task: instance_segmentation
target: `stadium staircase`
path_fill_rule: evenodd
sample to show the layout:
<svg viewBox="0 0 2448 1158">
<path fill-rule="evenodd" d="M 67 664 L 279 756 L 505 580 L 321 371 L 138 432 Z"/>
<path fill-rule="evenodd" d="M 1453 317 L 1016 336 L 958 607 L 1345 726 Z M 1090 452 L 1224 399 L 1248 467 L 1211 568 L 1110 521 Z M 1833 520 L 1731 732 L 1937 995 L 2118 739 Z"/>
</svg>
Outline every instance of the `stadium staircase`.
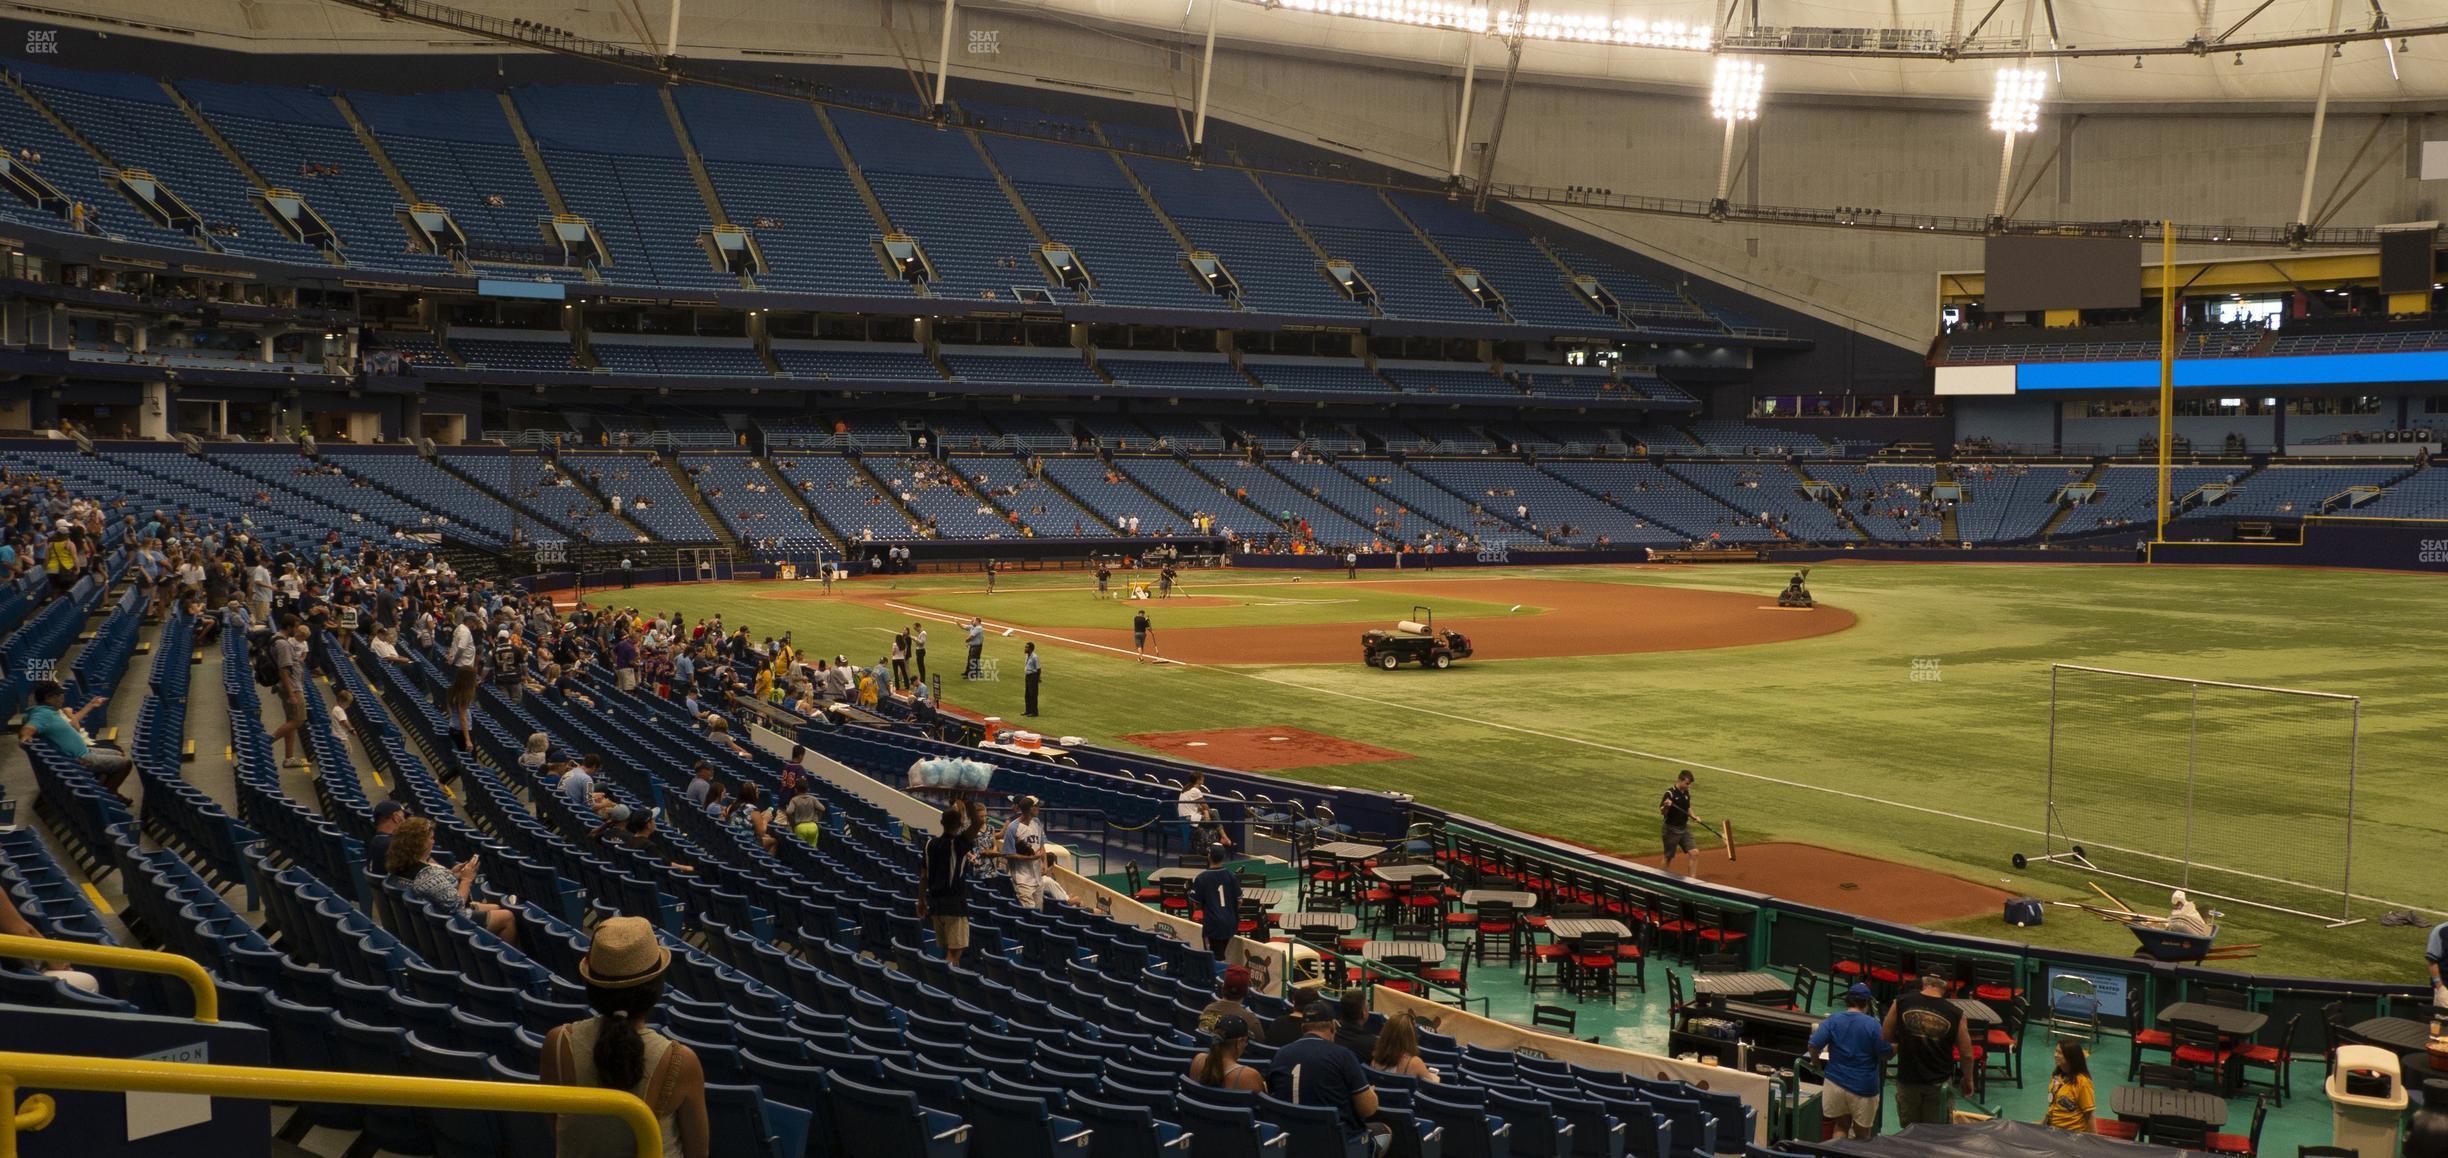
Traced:
<svg viewBox="0 0 2448 1158">
<path fill-rule="evenodd" d="M 1186 521 L 1190 512 L 1178 508 L 1150 490 L 1129 472 L 1107 463 L 1119 481 L 1119 485 L 1127 487 L 1152 505 L 1153 509 L 1170 512 Z M 1057 473 L 1049 470 L 1041 472 L 1039 477 L 1042 484 L 1052 489 L 1082 509 L 1093 514 L 1102 512 L 1104 505 L 1093 503 L 1061 482 Z"/>
<path fill-rule="evenodd" d="M 745 561 L 752 558 L 726 520 L 719 516 L 699 489 L 694 478 L 683 469 L 677 449 L 668 449 L 660 454 L 663 468 L 688 499 L 725 550 L 735 560 Z"/>
<path fill-rule="evenodd" d="M 975 129 L 963 129 L 962 133 L 1011 205 L 1020 221 L 1025 225 L 1041 246 L 1058 241 L 1043 226 Z"/>
<path fill-rule="evenodd" d="M 367 153 L 371 156 L 406 204 L 417 204 L 423 201 L 371 128 L 360 116 L 344 94 L 334 92 L 330 99 Z"/>
<path fill-rule="evenodd" d="M 2038 533 L 2038 538 L 2045 540 L 2053 536 L 2070 517 L 2075 507 L 2063 500 L 2063 488 L 2060 488 L 2057 509 L 2043 525 Z M 2108 465 L 2105 460 L 2094 461 L 2089 472 L 2076 485 L 2088 484 L 2095 486 L 2105 475 Z"/>
<path fill-rule="evenodd" d="M 166 79 L 156 82 L 173 106 L 188 119 L 203 137 L 260 193 L 269 191 L 273 185 L 205 116 L 181 91 Z M 294 227 L 278 218 L 258 199 L 249 198 L 268 224 L 305 244 L 314 245 L 326 261 L 336 266 L 348 264 L 337 249 L 337 236 L 332 234 L 322 241 L 300 235 Z M 302 192 L 300 196 L 307 216 L 315 216 L 311 201 L 304 201 Z"/>
<path fill-rule="evenodd" d="M 719 227 L 731 224 L 714 182 L 693 140 L 670 87 L 666 86 L 656 90 L 676 142 L 713 225 Z M 701 248 L 705 249 L 709 259 L 719 265 L 724 259 L 710 241 L 700 241 Z M 739 276 L 740 288 L 751 291 L 759 288 L 754 278 L 746 273 Z M 759 342 L 760 353 L 771 371 L 780 372 Z"/>
<path fill-rule="evenodd" d="M 5 83 L 31 110 L 108 171 L 115 172 L 120 168 L 102 149 L 69 123 L 39 97 L 16 71 L 0 72 L 0 83 Z M 154 211 L 130 198 L 112 182 L 105 182 L 119 192 L 137 212 L 148 220 L 155 220 Z M 210 251 L 216 248 L 203 232 L 189 234 L 190 239 L 199 247 Z M 70 158 L 60 158 L 60 164 L 74 164 Z"/>
<path fill-rule="evenodd" d="M 1958 516 L 1961 504 L 1959 499 L 1942 508 L 1942 535 L 1946 543 L 1962 543 Z M 1933 485 L 1954 485 L 1955 481 L 1950 464 L 1945 462 L 1934 463 Z"/>
<path fill-rule="evenodd" d="M 1404 224 L 1416 239 L 1446 270 L 1449 276 L 1455 275 L 1460 267 L 1435 240 L 1427 230 L 1422 227 L 1406 213 L 1390 194 L 1381 188 L 1376 193 L 1392 215 Z M 1497 319 L 1508 323 L 1515 322 L 1508 308 L 1491 311 Z M 1461 284 L 1457 276 L 1454 282 L 1458 288 Z"/>
<path fill-rule="evenodd" d="M 429 453 L 424 456 L 433 465 L 469 487 L 502 503 L 546 533 L 553 535 L 562 535 L 559 522 L 543 517 L 535 506 L 506 494 L 489 485 L 472 473 L 459 469 L 448 456 L 437 453 Z"/>
<path fill-rule="evenodd" d="M 910 525 L 924 525 L 924 520 L 903 502 L 900 495 L 881 474 L 875 471 L 861 454 L 848 459 L 856 470 L 884 499 L 887 506 Z M 852 532 L 842 528 L 839 533 L 846 553 L 853 545 Z M 967 486 L 964 479 L 964 492 L 974 496 L 974 489 Z M 990 504 L 1000 509 L 999 504 Z"/>
<path fill-rule="evenodd" d="M 821 106 L 812 106 L 812 110 L 836 153 L 846 177 L 875 222 L 881 235 L 898 231 L 827 109 Z M 911 283 L 916 293 L 922 297 L 935 296 L 932 286 L 923 281 Z M 891 276 L 891 268 L 879 247 L 875 255 L 880 266 Z M 923 247 L 925 238 L 918 241 Z"/>
<path fill-rule="evenodd" d="M 825 520 L 812 504 L 807 502 L 793 481 L 781 472 L 772 459 L 773 450 L 769 447 L 767 453 L 757 459 L 761 469 L 778 491 L 786 496 L 831 547 L 843 557 L 847 558 L 848 536 Z M 795 452 L 787 451 L 780 452 L 786 455 Z"/>
<path fill-rule="evenodd" d="M 510 93 L 504 91 L 496 94 L 507 124 L 527 164 L 538 190 L 555 217 L 579 217 L 562 197 L 539 147 L 530 133 Z M 582 268 L 588 282 L 601 285 L 606 282 L 597 261 L 586 261 Z M 617 261 L 620 255 L 609 254 L 608 248 L 605 255 Z"/>
<path fill-rule="evenodd" d="M 614 511 L 605 494 L 589 480 L 580 464 L 562 463 L 556 453 L 550 458 L 571 482 L 572 487 L 585 495 L 619 523 L 630 535 L 651 538 L 645 527 L 624 510 Z M 686 489 L 711 528 L 719 534 L 728 534 L 725 525 L 707 511 L 701 501 L 696 500 L 694 487 Z M 656 453 L 658 457 L 664 458 L 667 470 L 675 454 L 667 448 Z M 736 546 L 736 540 L 732 539 L 730 545 Z"/>
<path fill-rule="evenodd" d="M 1129 185 L 1138 195 L 1149 211 L 1179 247 L 1179 256 L 1186 273 L 1194 273 L 1190 266 L 1189 255 L 1200 249 L 1167 211 L 1139 176 L 1125 161 L 1120 153 L 1108 151 L 1106 155 L 1121 171 Z M 1218 297 L 1216 307 L 1238 311 L 1244 308 L 1239 299 Z M 1111 147 L 1101 127 L 1091 121 L 1090 128 L 1098 143 Z M 1235 367 L 1239 368 L 1238 355 L 1232 356 Z"/>
<path fill-rule="evenodd" d="M 1244 173 L 1293 234 L 1312 251 L 1318 261 L 1317 274 L 1333 285 L 1334 279 L 1325 273 L 1325 264 L 1332 256 L 1296 218 L 1253 168 L 1244 168 Z M 1383 310 L 1372 300 L 1366 305 L 1371 317 L 1384 317 Z M 1246 164 L 1236 151 L 1232 157 L 1236 164 Z M 1359 272 L 1364 279 L 1369 271 L 1360 268 Z"/>
<path fill-rule="evenodd" d="M 1834 514 L 1841 525 L 1865 542 L 1876 543 L 1878 539 L 1856 520 L 1854 513 L 1840 496 L 1837 501 L 1826 504 Z M 1812 478 L 1807 472 L 1808 468 L 1802 464 L 1790 464 L 1789 468 L 1802 484 L 1817 483 L 1835 488 L 1835 484 Z"/>
</svg>

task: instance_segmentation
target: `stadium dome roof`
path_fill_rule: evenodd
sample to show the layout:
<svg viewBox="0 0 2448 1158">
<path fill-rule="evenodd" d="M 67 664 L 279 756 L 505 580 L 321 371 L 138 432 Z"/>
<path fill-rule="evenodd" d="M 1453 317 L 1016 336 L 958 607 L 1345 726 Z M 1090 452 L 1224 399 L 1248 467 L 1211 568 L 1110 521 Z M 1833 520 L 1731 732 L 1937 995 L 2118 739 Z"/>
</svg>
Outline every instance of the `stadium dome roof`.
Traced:
<svg viewBox="0 0 2448 1158">
<path fill-rule="evenodd" d="M 1988 102 L 1998 69 L 2022 62 L 2048 70 L 2051 105 L 2209 103 L 2266 105 L 2311 102 L 2327 61 L 2333 101 L 2392 105 L 2448 98 L 2448 36 L 2448 3 L 2398 0 L 2399 11 L 2365 0 L 2337 4 L 2336 47 L 2331 34 L 2332 4 L 2321 0 L 2273 0 L 2258 10 L 2240 0 L 1938 0 L 1532 0 L 1522 70 L 1533 76 L 1700 90 L 1710 86 L 1717 52 L 1752 53 L 1767 63 L 1767 100 L 1786 94 Z M 1220 0 L 1218 40 L 1401 64 L 1460 67 L 1464 29 L 1476 28 L 1480 68 L 1502 67 L 1502 35 L 1516 8 L 1504 0 Z M 1209 14 L 1198 0 L 1038 0 L 1011 9 L 1059 13 L 1078 20 L 1201 36 Z"/>
</svg>

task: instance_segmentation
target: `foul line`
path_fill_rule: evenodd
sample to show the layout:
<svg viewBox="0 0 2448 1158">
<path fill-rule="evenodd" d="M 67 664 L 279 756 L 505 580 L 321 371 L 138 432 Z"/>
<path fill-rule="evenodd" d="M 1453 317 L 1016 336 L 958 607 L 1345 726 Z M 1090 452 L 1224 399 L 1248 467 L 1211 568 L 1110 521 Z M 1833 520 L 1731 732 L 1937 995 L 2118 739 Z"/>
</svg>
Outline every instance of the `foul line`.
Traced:
<svg viewBox="0 0 2448 1158">
<path fill-rule="evenodd" d="M 981 625 L 992 631 L 1007 631 L 1016 634 L 1032 636 L 1081 648 L 1108 652 L 1156 663 L 1187 667 L 1193 666 L 1184 661 L 1166 658 L 1159 655 L 1142 655 L 1136 651 L 1048 633 L 1013 624 L 998 624 L 988 623 L 980 618 Z M 911 614 L 949 624 L 965 626 L 968 621 L 953 615 L 933 609 L 884 601 L 884 606 Z"/>
<path fill-rule="evenodd" d="M 1014 632 L 1082 648 L 1138 658 L 1152 662 L 1219 673 L 1295 689 L 1515 733 L 1678 766 L 1697 768 L 1779 787 L 1809 791 L 2047 839 L 2040 829 L 1835 788 L 1695 761 L 1517 725 L 1481 719 L 1413 704 L 1406 704 L 1214 664 L 1199 664 L 1157 656 L 1140 657 L 1133 651 L 1008 624 L 986 624 L 993 631 L 1008 628 Z M 2197 861 L 2195 865 L 2244 878 L 2321 893 L 2333 892 L 2323 886 Z M 964 624 L 968 621 L 933 609 L 887 602 L 888 607 L 947 623 Z M 2421 908 L 2410 903 L 2363 894 L 2345 893 L 2351 899 L 2404 908 Z M 2100 843 L 2095 847 L 2166 861 L 2160 854 Z"/>
</svg>

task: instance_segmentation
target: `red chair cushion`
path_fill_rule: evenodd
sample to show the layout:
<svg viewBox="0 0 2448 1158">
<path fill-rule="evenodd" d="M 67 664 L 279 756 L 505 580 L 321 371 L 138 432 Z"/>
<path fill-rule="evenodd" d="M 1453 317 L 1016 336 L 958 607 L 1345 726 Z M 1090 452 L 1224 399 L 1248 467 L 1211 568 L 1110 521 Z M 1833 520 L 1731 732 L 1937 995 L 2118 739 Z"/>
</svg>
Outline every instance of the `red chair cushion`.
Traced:
<svg viewBox="0 0 2448 1158">
<path fill-rule="evenodd" d="M 1643 955 L 1639 946 L 1628 944 L 1620 944 L 1617 950 L 1617 956 L 1622 959 L 1629 960 L 1639 960 Z"/>
<path fill-rule="evenodd" d="M 2097 1118 L 2094 1122 L 2096 1132 L 2102 1136 L 2129 1140 L 2139 1138 L 2139 1124 L 2115 1119 Z"/>
<path fill-rule="evenodd" d="M 1985 1044 L 1990 1047 L 1997 1048 L 2012 1048 L 2015 1044 L 2013 1036 L 2008 1032 L 2002 1029 L 1993 1028 L 1987 1031 L 1985 1038 Z"/>
<path fill-rule="evenodd" d="M 1863 967 L 1860 962 L 1850 961 L 1838 961 L 1831 966 L 1831 973 L 1847 976 L 1855 976 L 1863 973 Z"/>
<path fill-rule="evenodd" d="M 2213 1133 L 2207 1135 L 2205 1148 L 2207 1152 L 2216 1154 L 2249 1155 L 2251 1151 L 2250 1139 L 2246 1136 L 2222 1133 Z"/>
<path fill-rule="evenodd" d="M 1533 957 L 1544 960 L 1560 959 L 1570 955 L 1570 946 L 1548 944 L 1533 946 Z"/>
<path fill-rule="evenodd" d="M 2019 995 L 2019 991 L 2007 986 L 1995 984 L 1985 984 L 1976 987 L 1974 992 L 1977 998 L 1984 1001 L 2007 1002 Z"/>
<path fill-rule="evenodd" d="M 2199 1047 L 2180 1047 L 2173 1052 L 2174 1060 L 2183 1064 L 2210 1066 L 2223 1065 L 2229 1056 L 2227 1051 L 2206 1049 Z"/>
<path fill-rule="evenodd" d="M 1581 968 L 1604 970 L 1612 970 L 1618 960 L 1615 956 L 1577 955 L 1573 959 Z"/>
<path fill-rule="evenodd" d="M 2172 1034 L 2166 1031 L 2152 1030 L 2142 1030 L 2133 1034 L 2134 1046 L 2145 1048 L 2171 1048 L 2173 1044 Z"/>
<path fill-rule="evenodd" d="M 2240 1046 L 2233 1050 L 2234 1055 L 2244 1061 L 2274 1066 L 2282 1061 L 2282 1052 L 2278 1047 L 2254 1044 Z"/>
</svg>

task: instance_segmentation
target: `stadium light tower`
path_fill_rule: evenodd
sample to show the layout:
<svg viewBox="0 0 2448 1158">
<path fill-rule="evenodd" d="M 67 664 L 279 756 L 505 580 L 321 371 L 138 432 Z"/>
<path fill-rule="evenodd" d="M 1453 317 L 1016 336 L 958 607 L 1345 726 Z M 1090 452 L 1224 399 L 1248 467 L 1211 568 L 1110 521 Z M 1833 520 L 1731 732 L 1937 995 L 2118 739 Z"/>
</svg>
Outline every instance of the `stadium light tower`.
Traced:
<svg viewBox="0 0 2448 1158">
<path fill-rule="evenodd" d="M 2002 230 L 2008 208 L 2015 137 L 2037 131 L 2040 104 L 2046 88 L 2047 72 L 2037 68 L 2009 68 L 1999 71 L 1990 108 L 1990 126 L 2002 136 L 1999 180 L 1990 224 L 1993 231 Z"/>
<path fill-rule="evenodd" d="M 1718 61 L 1712 98 L 1712 116 L 1724 123 L 1720 166 L 1715 193 L 1709 210 L 1712 220 L 1723 220 L 1727 211 L 1736 134 L 1740 124 L 1757 119 L 1764 85 L 1764 67 L 1760 62 L 1729 56 Z"/>
</svg>

